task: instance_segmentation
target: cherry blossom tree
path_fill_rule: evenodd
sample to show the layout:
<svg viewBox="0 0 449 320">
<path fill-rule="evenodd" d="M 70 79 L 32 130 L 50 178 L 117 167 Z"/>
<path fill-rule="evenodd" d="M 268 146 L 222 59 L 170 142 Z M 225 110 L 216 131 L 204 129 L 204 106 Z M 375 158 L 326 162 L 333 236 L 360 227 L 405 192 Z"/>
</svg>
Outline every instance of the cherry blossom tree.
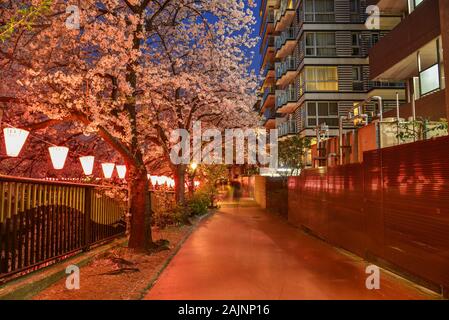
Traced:
<svg viewBox="0 0 449 320">
<path fill-rule="evenodd" d="M 206 127 L 224 128 L 255 125 L 257 118 L 251 111 L 257 78 L 249 70 L 248 50 L 255 46 L 257 39 L 251 38 L 251 31 L 255 22 L 252 10 L 254 2 L 238 0 L 206 0 L 202 1 L 180 0 L 108 0 L 96 1 L 80 0 L 76 2 L 80 15 L 80 28 L 76 29 L 66 23 L 71 14 L 66 12 L 68 2 L 54 0 L 49 13 L 34 18 L 31 28 L 13 31 L 0 49 L 0 102 L 7 103 L 5 113 L 14 124 L 51 136 L 55 143 L 60 143 L 57 129 L 64 123 L 70 123 L 71 132 L 98 136 L 127 164 L 128 172 L 131 223 L 130 248 L 148 248 L 152 246 L 150 201 L 147 174 L 158 159 L 163 159 L 176 176 L 178 200 L 183 201 L 185 165 L 173 165 L 168 159 L 174 145 L 169 135 L 174 128 L 191 130 L 194 121 L 201 120 Z M 11 1 L 3 5 L 0 15 L 0 21 L 8 21 L 24 3 L 37 5 L 38 1 Z M 83 143 L 83 139 L 74 139 L 78 143 Z"/>
</svg>

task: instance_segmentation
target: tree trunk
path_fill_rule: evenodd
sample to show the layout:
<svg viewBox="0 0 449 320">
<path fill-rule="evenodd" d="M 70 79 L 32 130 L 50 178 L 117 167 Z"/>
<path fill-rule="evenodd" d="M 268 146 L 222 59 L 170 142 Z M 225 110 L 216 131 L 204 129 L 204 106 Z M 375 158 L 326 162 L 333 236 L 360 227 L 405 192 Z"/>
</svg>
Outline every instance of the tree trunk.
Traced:
<svg viewBox="0 0 449 320">
<path fill-rule="evenodd" d="M 151 201 L 147 176 L 146 172 L 138 172 L 130 176 L 129 187 L 129 205 L 131 217 L 130 221 L 131 223 L 130 235 L 128 247 L 135 249 L 147 249 L 151 248 L 153 244 L 151 230 L 151 219 L 152 215 L 151 208 Z"/>
<path fill-rule="evenodd" d="M 175 184 L 175 195 L 176 203 L 179 204 L 183 204 L 185 201 L 185 174 L 186 166 L 184 165 L 176 165 L 173 169 Z"/>
</svg>

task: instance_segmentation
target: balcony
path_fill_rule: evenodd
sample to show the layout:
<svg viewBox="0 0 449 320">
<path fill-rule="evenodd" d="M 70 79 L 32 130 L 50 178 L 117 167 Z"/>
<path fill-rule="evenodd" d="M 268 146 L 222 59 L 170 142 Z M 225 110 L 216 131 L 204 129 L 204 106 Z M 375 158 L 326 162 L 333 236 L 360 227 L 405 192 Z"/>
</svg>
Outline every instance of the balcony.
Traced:
<svg viewBox="0 0 449 320">
<path fill-rule="evenodd" d="M 275 73 L 275 69 L 274 65 L 270 62 L 267 62 L 263 71 L 262 76 L 265 77 L 274 77 Z"/>
<path fill-rule="evenodd" d="M 298 133 L 298 127 L 296 123 L 296 121 L 290 120 L 279 125 L 277 129 L 278 129 L 278 137 L 280 138 L 285 137 L 290 135 L 294 135 Z"/>
<path fill-rule="evenodd" d="M 297 59 L 293 56 L 289 56 L 282 62 L 280 62 L 276 63 L 276 84 L 279 86 L 283 86 L 288 84 L 292 82 L 292 81 L 298 73 L 297 69 L 299 64 Z"/>
<path fill-rule="evenodd" d="M 275 37 L 273 36 L 269 36 L 266 41 L 265 45 L 263 48 L 262 53 L 263 63 L 262 61 L 262 66 L 264 66 L 269 62 L 274 61 L 275 53 Z"/>
<path fill-rule="evenodd" d="M 293 87 L 295 86 L 290 86 L 288 89 L 284 90 L 276 90 L 275 96 L 276 100 L 276 104 L 275 102 L 277 112 L 282 113 L 289 113 L 293 112 L 296 107 L 298 99 L 297 90 Z"/>
<path fill-rule="evenodd" d="M 262 79 L 260 82 L 260 87 L 264 87 L 273 86 L 275 83 L 275 69 L 274 64 L 270 63 L 272 62 L 267 62 L 262 72 Z"/>
<path fill-rule="evenodd" d="M 379 81 L 369 81 L 368 83 L 368 87 L 370 90 L 375 89 L 405 89 L 406 85 L 404 82 L 399 82 Z"/>
<path fill-rule="evenodd" d="M 378 81 L 368 81 L 368 88 L 369 96 L 380 96 L 386 100 L 396 100 L 396 93 L 398 93 L 401 101 L 406 99 L 405 95 L 405 91 L 406 85 L 404 82 L 400 82 Z"/>
<path fill-rule="evenodd" d="M 295 15 L 295 11 L 297 6 L 298 0 L 281 0 L 280 8 L 275 12 L 275 31 L 279 32 L 286 29 L 289 25 L 290 26 L 293 20 Z"/>
<path fill-rule="evenodd" d="M 269 10 L 267 14 L 266 20 L 264 23 L 263 28 L 260 29 L 260 35 L 262 38 L 266 36 L 267 34 L 272 33 L 274 29 L 275 15 L 274 10 Z"/>
<path fill-rule="evenodd" d="M 438 1 L 425 0 L 394 29 L 379 41 L 369 52 L 371 75 L 373 79 L 378 79 L 401 80 L 410 77 L 415 71 L 415 63 L 416 57 L 414 53 L 441 34 Z"/>
<path fill-rule="evenodd" d="M 273 106 L 275 99 L 275 95 L 276 91 L 274 87 L 267 87 L 264 92 L 260 106 L 261 106 L 260 112 L 264 112 L 265 110 L 271 106 Z"/>
<path fill-rule="evenodd" d="M 296 44 L 297 37 L 299 33 L 299 28 L 293 27 L 292 27 L 282 32 L 280 36 L 276 36 L 275 39 L 276 58 L 284 58 L 293 52 L 293 50 Z"/>
<path fill-rule="evenodd" d="M 262 123 L 265 128 L 269 129 L 273 129 L 275 128 L 276 120 L 276 113 L 273 107 L 272 108 L 266 109 L 264 113 Z"/>
</svg>

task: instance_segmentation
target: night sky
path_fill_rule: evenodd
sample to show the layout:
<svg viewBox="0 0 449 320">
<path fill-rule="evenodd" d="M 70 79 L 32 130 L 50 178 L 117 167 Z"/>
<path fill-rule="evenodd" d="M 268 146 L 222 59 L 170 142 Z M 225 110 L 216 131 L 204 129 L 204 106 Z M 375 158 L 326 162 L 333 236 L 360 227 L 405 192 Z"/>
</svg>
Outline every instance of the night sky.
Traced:
<svg viewBox="0 0 449 320">
<path fill-rule="evenodd" d="M 261 21 L 261 19 L 259 13 L 260 8 L 262 0 L 256 0 L 257 4 L 257 6 L 254 10 L 254 16 L 255 16 L 257 20 L 257 24 L 254 28 L 253 34 L 256 38 L 257 37 L 259 36 L 259 32 Z M 260 42 L 260 40 L 258 45 L 254 50 L 255 54 L 253 62 L 252 67 L 256 72 L 257 75 L 259 72 L 261 61 L 261 55 L 259 54 Z"/>
</svg>

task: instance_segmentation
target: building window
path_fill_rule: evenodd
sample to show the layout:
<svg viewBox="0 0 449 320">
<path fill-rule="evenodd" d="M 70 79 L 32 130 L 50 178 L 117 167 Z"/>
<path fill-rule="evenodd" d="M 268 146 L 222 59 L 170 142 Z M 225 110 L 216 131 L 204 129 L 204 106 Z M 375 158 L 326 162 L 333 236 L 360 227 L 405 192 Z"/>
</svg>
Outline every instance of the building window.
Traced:
<svg viewBox="0 0 449 320">
<path fill-rule="evenodd" d="M 305 0 L 305 6 L 304 10 L 305 14 L 305 21 L 310 22 L 335 22 L 335 11 L 334 0 Z"/>
<path fill-rule="evenodd" d="M 372 47 L 378 42 L 380 38 L 380 34 L 378 33 L 371 33 L 370 49 Z"/>
<path fill-rule="evenodd" d="M 355 56 L 360 56 L 361 54 L 361 34 L 357 32 L 353 32 L 351 35 L 351 39 L 352 55 Z"/>
<path fill-rule="evenodd" d="M 418 6 L 425 0 L 408 0 L 409 14 L 413 12 L 417 6 Z"/>
<path fill-rule="evenodd" d="M 305 38 L 305 56 L 336 56 L 336 48 L 335 33 L 306 33 Z"/>
<path fill-rule="evenodd" d="M 315 66 L 313 67 L 305 67 L 305 80 L 304 78 L 306 91 L 312 92 L 319 91 L 338 91 L 338 71 L 337 67 L 333 66 Z"/>
<path fill-rule="evenodd" d="M 361 66 L 356 66 L 352 67 L 352 73 L 353 87 L 353 91 L 362 91 L 364 90 L 363 85 L 363 71 Z"/>
<path fill-rule="evenodd" d="M 419 89 L 419 96 L 423 96 L 436 91 L 441 90 L 441 61 L 440 39 L 436 40 L 428 44 L 423 48 L 418 51 L 417 57 L 417 61 L 419 73 L 417 81 Z"/>
<path fill-rule="evenodd" d="M 350 0 L 350 21 L 353 22 L 360 22 L 361 18 L 360 17 L 360 0 Z"/>
<path fill-rule="evenodd" d="M 338 127 L 339 123 L 338 116 L 338 102 L 318 101 L 316 102 L 307 102 L 307 125 L 310 127 L 314 127 L 325 123 L 327 125 L 330 127 Z"/>
</svg>

